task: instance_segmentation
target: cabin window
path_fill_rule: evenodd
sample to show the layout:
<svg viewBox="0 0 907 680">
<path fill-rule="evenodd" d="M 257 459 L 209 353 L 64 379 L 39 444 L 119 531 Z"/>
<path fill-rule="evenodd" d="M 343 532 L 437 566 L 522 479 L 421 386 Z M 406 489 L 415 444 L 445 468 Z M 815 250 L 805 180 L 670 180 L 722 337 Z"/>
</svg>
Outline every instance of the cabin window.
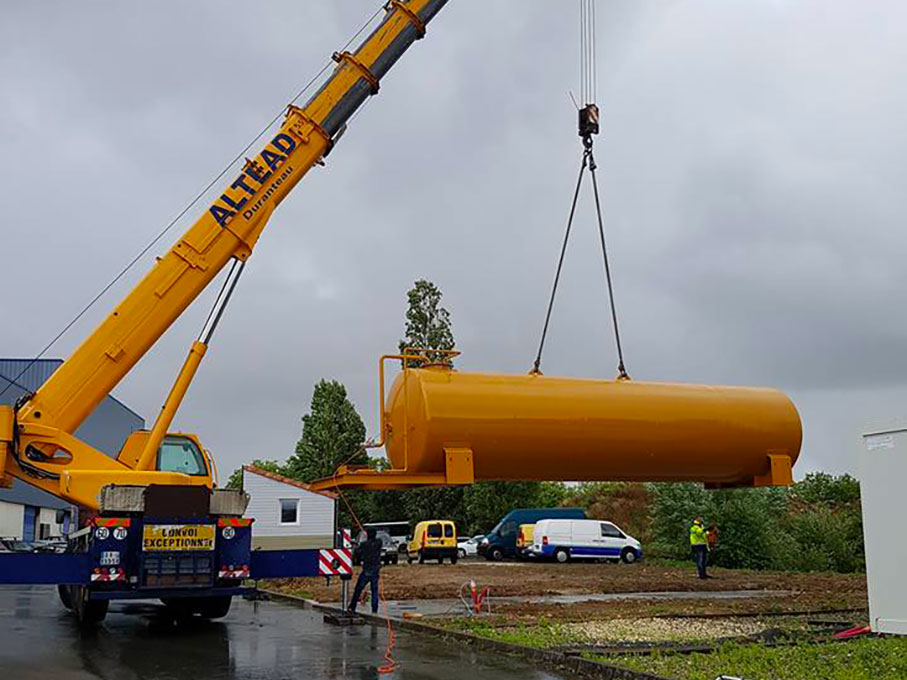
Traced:
<svg viewBox="0 0 907 680">
<path fill-rule="evenodd" d="M 280 499 L 280 524 L 285 525 L 293 525 L 298 524 L 298 499 Z"/>
<path fill-rule="evenodd" d="M 163 440 L 158 455 L 158 470 L 164 472 L 175 472 L 193 476 L 204 476 L 208 474 L 203 455 L 194 442 L 186 437 L 166 436 Z"/>
<path fill-rule="evenodd" d="M 446 524 L 448 525 L 444 525 L 444 533 L 445 537 L 450 538 L 454 537 L 454 526 L 450 524 Z"/>
<path fill-rule="evenodd" d="M 435 523 L 433 524 L 429 524 L 427 528 L 427 533 L 428 537 L 433 538 L 442 538 L 442 529 L 441 524 Z"/>
</svg>

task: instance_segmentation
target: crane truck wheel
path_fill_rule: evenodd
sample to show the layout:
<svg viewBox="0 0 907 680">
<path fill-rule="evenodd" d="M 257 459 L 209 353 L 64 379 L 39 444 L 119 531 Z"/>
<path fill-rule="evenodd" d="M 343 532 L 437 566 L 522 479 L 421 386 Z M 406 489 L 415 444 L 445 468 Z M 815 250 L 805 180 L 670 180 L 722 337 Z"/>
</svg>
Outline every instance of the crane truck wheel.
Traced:
<svg viewBox="0 0 907 680">
<path fill-rule="evenodd" d="M 59 597 L 62 604 L 67 610 L 72 610 L 73 606 L 70 591 L 70 586 L 63 584 L 57 585 L 57 588 Z"/>
<path fill-rule="evenodd" d="M 78 623 L 81 628 L 90 628 L 95 626 L 104 620 L 108 611 L 109 605 L 109 600 L 90 600 L 90 590 L 84 586 L 71 586 L 70 596 L 72 607 Z"/>
</svg>

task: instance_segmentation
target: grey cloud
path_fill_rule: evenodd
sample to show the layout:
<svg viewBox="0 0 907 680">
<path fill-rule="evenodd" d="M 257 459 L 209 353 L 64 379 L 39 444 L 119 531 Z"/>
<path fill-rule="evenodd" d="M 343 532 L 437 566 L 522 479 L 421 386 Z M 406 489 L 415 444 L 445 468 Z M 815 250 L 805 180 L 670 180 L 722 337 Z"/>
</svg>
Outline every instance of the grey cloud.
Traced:
<svg viewBox="0 0 907 680">
<path fill-rule="evenodd" d="M 905 323 L 897 309 L 904 293 L 905 47 L 897 31 L 907 18 L 907 8 L 896 2 L 746 0 L 733 3 L 600 2 L 599 95 L 606 121 L 598 145 L 609 239 L 629 368 L 634 378 L 777 385 L 793 394 L 805 419 L 803 469 L 852 469 L 854 444 L 864 424 L 903 415 Z M 398 64 L 323 167 L 304 180 L 276 214 L 263 237 L 178 418 L 177 426 L 197 432 L 217 455 L 224 473 L 252 457 L 284 457 L 293 449 L 314 382 L 323 376 L 343 380 L 374 433 L 377 419 L 377 355 L 395 348 L 402 331 L 405 291 L 416 277 L 433 278 L 452 312 L 464 370 L 526 371 L 534 354 L 578 162 L 579 146 L 567 90 L 577 88 L 576 10 L 571 4 L 512 0 L 483 5 L 452 0 L 422 41 Z M 255 8 L 236 2 L 118 4 L 18 3 L 7 8 L 0 32 L 0 143 L 5 249 L 4 355 L 28 356 L 42 345 L 269 120 L 378 5 L 372 0 L 325 3 L 271 2 Z M 573 240 L 545 359 L 547 373 L 612 376 L 616 365 L 606 312 L 600 257 L 587 196 Z M 118 396 L 152 420 L 212 300 L 206 292 L 117 389 Z M 67 354 L 116 301 L 111 296 L 58 346 Z M 117 289 L 120 295 L 145 271 L 140 267 Z"/>
</svg>

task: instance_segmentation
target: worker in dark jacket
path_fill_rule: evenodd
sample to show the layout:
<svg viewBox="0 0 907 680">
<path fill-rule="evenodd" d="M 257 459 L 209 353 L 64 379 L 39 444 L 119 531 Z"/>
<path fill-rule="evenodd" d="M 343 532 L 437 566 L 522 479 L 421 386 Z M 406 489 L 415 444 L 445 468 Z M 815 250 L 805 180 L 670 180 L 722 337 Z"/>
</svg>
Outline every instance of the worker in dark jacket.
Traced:
<svg viewBox="0 0 907 680">
<path fill-rule="evenodd" d="M 362 566 L 349 607 L 349 612 L 354 615 L 366 583 L 371 583 L 371 606 L 373 614 L 377 614 L 379 598 L 379 584 L 381 561 L 382 542 L 377 536 L 375 528 L 369 527 L 366 531 L 367 540 L 358 544 L 355 550 L 355 556 Z"/>
</svg>

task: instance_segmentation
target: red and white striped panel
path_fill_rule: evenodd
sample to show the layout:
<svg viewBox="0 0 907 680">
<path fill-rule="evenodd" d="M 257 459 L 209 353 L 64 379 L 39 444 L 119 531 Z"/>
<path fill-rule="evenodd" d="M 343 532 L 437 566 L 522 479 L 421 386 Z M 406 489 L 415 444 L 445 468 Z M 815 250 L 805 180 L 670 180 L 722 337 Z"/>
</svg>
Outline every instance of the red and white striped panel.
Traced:
<svg viewBox="0 0 907 680">
<path fill-rule="evenodd" d="M 352 549 L 352 542 L 351 531 L 348 529 L 341 529 L 342 544 L 342 548 L 347 549 Z"/>
<path fill-rule="evenodd" d="M 319 552 L 319 573 L 326 576 L 333 575 L 352 576 L 352 551 L 345 548 L 339 548 L 337 549 L 321 549 Z"/>
</svg>

